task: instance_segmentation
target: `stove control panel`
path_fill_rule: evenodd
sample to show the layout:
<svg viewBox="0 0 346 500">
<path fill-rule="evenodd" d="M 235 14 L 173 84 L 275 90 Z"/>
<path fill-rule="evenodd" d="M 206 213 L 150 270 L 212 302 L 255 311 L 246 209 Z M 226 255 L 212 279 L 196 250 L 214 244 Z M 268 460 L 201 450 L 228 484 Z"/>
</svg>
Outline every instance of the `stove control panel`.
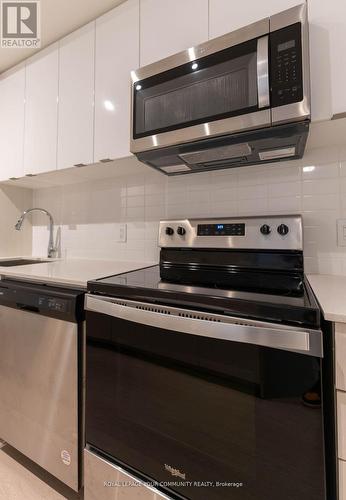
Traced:
<svg viewBox="0 0 346 500">
<path fill-rule="evenodd" d="M 161 221 L 159 232 L 159 247 L 176 248 L 245 249 L 302 250 L 302 220 L 300 215 L 285 215 L 283 216 L 274 216 L 242 217 L 235 219 L 226 218 L 210 219 L 188 219 Z"/>
<path fill-rule="evenodd" d="M 245 236 L 245 223 L 233 224 L 229 224 L 219 223 L 217 224 L 198 224 L 197 229 L 197 235 L 200 236 Z"/>
</svg>

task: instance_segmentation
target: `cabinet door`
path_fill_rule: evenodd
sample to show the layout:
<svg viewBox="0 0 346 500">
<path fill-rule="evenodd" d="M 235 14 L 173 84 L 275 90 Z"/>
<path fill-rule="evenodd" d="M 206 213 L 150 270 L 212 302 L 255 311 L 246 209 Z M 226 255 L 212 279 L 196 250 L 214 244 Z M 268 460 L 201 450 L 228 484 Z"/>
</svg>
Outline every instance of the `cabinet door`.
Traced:
<svg viewBox="0 0 346 500">
<path fill-rule="evenodd" d="M 26 87 L 25 94 L 26 98 L 25 111 L 24 156 L 24 174 L 35 174 L 50 171 L 56 169 L 57 137 L 58 102 L 58 44 L 54 44 L 29 60 L 26 65 Z"/>
<path fill-rule="evenodd" d="M 343 391 L 346 391 L 346 324 L 338 323 L 335 326 L 335 366 L 336 388 Z"/>
<path fill-rule="evenodd" d="M 208 0 L 141 0 L 140 23 L 140 65 L 143 66 L 208 40 Z"/>
<path fill-rule="evenodd" d="M 333 0 L 333 2 L 328 2 L 324 0 L 312 0 L 308 2 L 309 10 L 310 34 L 311 74 L 312 114 L 312 121 L 328 119 L 335 114 L 346 112 L 346 67 L 344 63 L 346 48 L 346 2 L 343 0 Z"/>
<path fill-rule="evenodd" d="M 95 84 L 95 130 L 94 161 L 99 161 L 108 158 L 114 159 L 129 155 L 130 127 L 130 71 L 139 67 L 139 0 L 129 0 L 96 20 Z"/>
<path fill-rule="evenodd" d="M 0 82 L 0 180 L 7 180 L 12 177 L 19 177 L 23 176 L 23 153 L 24 131 L 25 71 L 25 67 L 21 67 L 8 74 L 1 75 Z"/>
<path fill-rule="evenodd" d="M 58 120 L 58 168 L 66 168 L 78 164 L 87 164 L 93 162 L 94 103 L 94 45 L 95 23 L 92 22 L 61 40 L 59 44 L 59 97 Z"/>
<path fill-rule="evenodd" d="M 337 390 L 337 420 L 338 456 L 341 459 L 345 461 L 346 459 L 346 393 L 342 391 Z"/>
<path fill-rule="evenodd" d="M 297 5 L 301 4 L 305 0 L 264 0 L 260 1 L 248 0 L 241 0 L 237 2 L 230 0 L 210 0 L 209 29 L 209 38 L 213 38 L 245 26 L 269 16 Z"/>
<path fill-rule="evenodd" d="M 340 460 L 338 461 L 339 469 L 339 500 L 346 500 L 346 462 Z"/>
</svg>

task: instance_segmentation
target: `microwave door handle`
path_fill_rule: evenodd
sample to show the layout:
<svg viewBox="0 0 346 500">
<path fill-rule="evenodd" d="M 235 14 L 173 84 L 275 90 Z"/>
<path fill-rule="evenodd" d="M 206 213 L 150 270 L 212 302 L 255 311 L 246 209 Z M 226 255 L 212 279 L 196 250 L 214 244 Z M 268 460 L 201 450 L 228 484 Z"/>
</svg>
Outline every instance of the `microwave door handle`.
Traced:
<svg viewBox="0 0 346 500">
<path fill-rule="evenodd" d="M 90 295 L 86 295 L 85 306 L 86 310 L 114 317 L 119 319 L 166 330 L 210 338 L 250 344 L 297 352 L 317 356 L 321 356 L 320 332 L 297 330 L 293 327 L 284 329 L 279 326 L 270 327 L 232 323 L 225 323 L 218 321 L 209 321 L 170 314 L 165 314 L 144 309 L 142 303 L 137 307 L 124 304 L 118 304 L 111 299 L 105 297 L 101 298 Z"/>
<path fill-rule="evenodd" d="M 269 36 L 267 35 L 257 39 L 257 78 L 258 100 L 258 105 L 259 109 L 269 107 L 270 103 L 269 75 Z"/>
</svg>

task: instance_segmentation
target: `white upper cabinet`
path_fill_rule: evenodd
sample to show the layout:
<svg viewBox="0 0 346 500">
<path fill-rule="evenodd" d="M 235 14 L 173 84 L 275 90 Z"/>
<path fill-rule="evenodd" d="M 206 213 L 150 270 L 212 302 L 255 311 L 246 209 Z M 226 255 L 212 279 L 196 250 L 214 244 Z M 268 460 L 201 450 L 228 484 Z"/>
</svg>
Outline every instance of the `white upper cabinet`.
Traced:
<svg viewBox="0 0 346 500">
<path fill-rule="evenodd" d="M 208 0 L 140 0 L 140 65 L 144 66 L 190 47 L 200 44 L 208 39 Z M 231 0 L 227 0 L 232 4 Z"/>
<path fill-rule="evenodd" d="M 346 65 L 344 64 L 346 48 L 346 4 L 345 0 L 334 0 L 331 2 L 324 0 L 309 0 L 310 42 L 311 66 L 312 117 L 316 121 L 330 118 L 335 114 L 346 112 Z"/>
<path fill-rule="evenodd" d="M 49 171 L 56 170 L 57 141 L 58 99 L 58 43 L 53 45 L 42 51 L 27 61 L 26 68 L 25 113 L 24 154 L 24 174 L 35 174 Z"/>
<path fill-rule="evenodd" d="M 130 71 L 139 67 L 139 0 L 129 0 L 96 20 L 95 86 L 95 128 L 94 161 L 118 158 L 129 155 L 130 127 Z"/>
<path fill-rule="evenodd" d="M 0 80 L 0 180 L 7 180 L 12 177 L 19 177 L 23 176 L 23 152 L 24 130 L 25 68 L 22 67 L 10 73 L 1 75 Z"/>
<path fill-rule="evenodd" d="M 78 164 L 87 164 L 93 162 L 94 109 L 94 55 L 95 33 L 95 22 L 92 22 L 63 39 L 59 43 L 59 97 L 58 120 L 58 155 L 57 168 L 66 168 Z"/>
<path fill-rule="evenodd" d="M 209 16 L 209 38 L 211 39 L 222 35 L 240 28 L 274 14 L 305 2 L 302 0 L 241 0 L 238 2 L 231 0 L 210 0 Z"/>
</svg>

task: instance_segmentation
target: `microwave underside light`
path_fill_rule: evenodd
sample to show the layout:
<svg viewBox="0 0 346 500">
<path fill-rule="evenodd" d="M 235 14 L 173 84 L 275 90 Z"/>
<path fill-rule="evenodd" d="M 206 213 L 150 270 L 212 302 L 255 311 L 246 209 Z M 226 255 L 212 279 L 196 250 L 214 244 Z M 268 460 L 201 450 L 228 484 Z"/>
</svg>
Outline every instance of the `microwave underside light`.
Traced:
<svg viewBox="0 0 346 500">
<path fill-rule="evenodd" d="M 296 150 L 295 146 L 291 146 L 293 147 L 282 148 L 264 151 L 259 152 L 259 156 L 261 160 L 267 160 L 282 159 L 290 157 L 295 156 L 295 152 Z"/>
</svg>

